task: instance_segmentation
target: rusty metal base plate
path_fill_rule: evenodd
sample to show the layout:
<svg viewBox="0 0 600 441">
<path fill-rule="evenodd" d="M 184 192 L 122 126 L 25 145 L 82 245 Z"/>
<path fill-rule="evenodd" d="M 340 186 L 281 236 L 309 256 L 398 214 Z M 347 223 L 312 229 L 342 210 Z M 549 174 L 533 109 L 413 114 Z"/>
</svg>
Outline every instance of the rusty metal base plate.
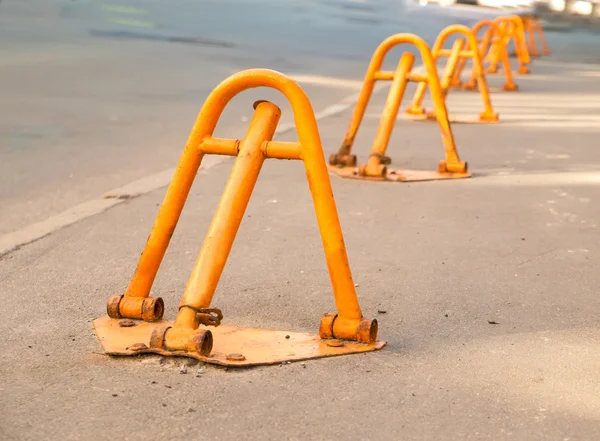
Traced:
<svg viewBox="0 0 600 441">
<path fill-rule="evenodd" d="M 380 177 L 360 176 L 357 167 L 341 167 L 329 165 L 329 170 L 336 175 L 343 178 L 376 181 L 391 181 L 408 182 L 455 179 L 462 179 L 472 177 L 471 173 L 441 173 L 436 171 L 422 170 L 392 169 L 388 167 L 387 172 L 385 177 Z"/>
<path fill-rule="evenodd" d="M 136 325 L 131 327 L 120 327 L 117 320 L 105 316 L 93 321 L 97 336 L 106 354 L 127 356 L 151 353 L 167 356 L 177 356 L 194 358 L 207 363 L 225 366 L 245 367 L 263 365 L 279 364 L 285 361 L 297 361 L 381 350 L 386 344 L 385 340 L 369 345 L 341 340 L 342 346 L 328 346 L 328 340 L 323 340 L 317 335 L 312 334 L 228 326 L 210 327 L 214 341 L 212 352 L 209 356 L 203 356 L 197 353 L 151 349 L 149 347 L 151 333 L 156 326 L 173 325 L 170 321 L 163 321 L 151 323 L 136 320 Z M 136 343 L 144 343 L 148 348 L 135 351 L 128 349 Z M 233 354 L 238 354 L 232 360 L 227 358 Z M 335 344 L 341 344 L 336 339 Z"/>
</svg>

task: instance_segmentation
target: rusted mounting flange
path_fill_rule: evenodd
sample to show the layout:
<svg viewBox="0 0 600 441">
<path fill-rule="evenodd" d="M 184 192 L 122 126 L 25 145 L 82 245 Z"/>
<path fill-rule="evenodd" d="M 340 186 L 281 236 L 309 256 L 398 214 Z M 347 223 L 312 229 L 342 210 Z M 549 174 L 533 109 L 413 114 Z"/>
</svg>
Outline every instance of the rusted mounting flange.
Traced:
<svg viewBox="0 0 600 441">
<path fill-rule="evenodd" d="M 161 297 L 138 297 L 119 295 L 109 296 L 107 304 L 107 313 L 109 317 L 117 319 L 123 318 L 140 319 L 151 322 L 161 320 L 164 313 L 164 303 Z"/>
<path fill-rule="evenodd" d="M 385 178 L 387 171 L 387 167 L 381 163 L 374 166 L 369 167 L 368 163 L 364 164 L 360 164 L 357 169 L 358 171 L 358 175 L 362 177 L 370 177 Z"/>
<path fill-rule="evenodd" d="M 329 158 L 329 164 L 336 166 L 347 166 L 352 167 L 356 166 L 357 162 L 357 155 L 345 155 L 335 153 L 337 154 L 331 154 Z"/>
<path fill-rule="evenodd" d="M 365 344 L 372 344 L 376 342 L 378 331 L 378 323 L 376 319 L 346 320 L 339 318 L 337 314 L 325 313 L 322 318 L 319 330 L 319 336 L 323 339 L 339 339 L 355 341 Z"/>
<path fill-rule="evenodd" d="M 438 171 L 440 173 L 468 173 L 468 163 L 463 161 L 453 162 L 447 162 L 446 160 L 442 160 L 439 162 Z"/>
<path fill-rule="evenodd" d="M 205 329 L 177 328 L 166 325 L 161 326 L 157 326 L 153 331 L 150 338 L 150 348 L 159 350 L 178 351 L 193 352 L 203 356 L 207 356 L 211 353 L 213 345 L 213 340 L 212 331 Z"/>
<path fill-rule="evenodd" d="M 519 67 L 517 72 L 520 74 L 530 74 L 531 72 L 531 70 L 526 66 L 523 65 Z"/>
<path fill-rule="evenodd" d="M 494 123 L 499 122 L 499 114 L 495 112 L 489 113 L 491 112 L 485 112 L 485 111 L 480 113 L 479 118 L 481 122 L 490 122 Z"/>
<path fill-rule="evenodd" d="M 422 106 L 417 106 L 411 105 L 405 112 L 409 115 L 418 116 L 425 115 L 426 111 L 424 107 Z"/>
<path fill-rule="evenodd" d="M 390 157 L 385 155 L 381 155 L 379 156 L 380 162 L 380 164 L 384 165 L 388 165 L 392 163 L 392 161 Z"/>
</svg>

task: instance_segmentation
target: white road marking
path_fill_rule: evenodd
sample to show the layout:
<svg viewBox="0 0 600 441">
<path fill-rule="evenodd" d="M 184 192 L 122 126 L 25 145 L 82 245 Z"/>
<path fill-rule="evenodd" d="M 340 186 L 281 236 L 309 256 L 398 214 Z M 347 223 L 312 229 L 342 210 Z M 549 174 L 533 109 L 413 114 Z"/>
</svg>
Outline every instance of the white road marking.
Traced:
<svg viewBox="0 0 600 441">
<path fill-rule="evenodd" d="M 500 125 L 515 127 L 523 127 L 539 129 L 548 128 L 555 130 L 564 130 L 581 129 L 587 132 L 600 132 L 600 93 L 574 93 L 562 96 L 551 93 L 530 93 L 524 92 L 516 94 L 492 94 L 492 102 L 494 109 L 500 116 Z M 477 92 L 469 93 L 459 91 L 449 91 L 446 104 L 449 116 L 462 120 L 477 120 L 479 114 L 483 109 L 481 98 Z M 434 110 L 429 95 L 423 102 L 425 108 L 429 111 Z M 401 122 L 410 119 L 403 108 L 397 118 Z M 380 119 L 381 115 L 376 113 L 368 113 L 365 118 L 372 119 Z M 413 97 L 409 94 L 403 101 L 407 102 Z M 573 76 L 566 79 L 573 80 Z"/>
<path fill-rule="evenodd" d="M 496 175 L 484 176 L 478 175 L 476 180 L 465 180 L 466 185 L 492 186 L 517 186 L 554 187 L 562 185 L 568 185 L 569 187 L 580 186 L 600 186 L 600 171 L 586 172 L 557 172 L 522 174 Z M 549 208 L 550 212 L 554 209 Z"/>
<path fill-rule="evenodd" d="M 287 74 L 292 78 L 299 83 L 303 83 L 321 86 L 325 86 L 339 88 L 345 88 L 356 89 L 358 90 L 362 87 L 363 81 L 345 79 L 341 78 L 337 78 L 328 76 L 308 75 L 296 74 Z"/>
</svg>

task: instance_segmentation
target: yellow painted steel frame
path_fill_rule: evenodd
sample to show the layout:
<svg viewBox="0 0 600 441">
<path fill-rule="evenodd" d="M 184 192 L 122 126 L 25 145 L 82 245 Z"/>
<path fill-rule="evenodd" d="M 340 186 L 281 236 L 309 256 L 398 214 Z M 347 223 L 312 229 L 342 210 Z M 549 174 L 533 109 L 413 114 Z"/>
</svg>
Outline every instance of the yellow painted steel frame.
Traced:
<svg viewBox="0 0 600 441">
<path fill-rule="evenodd" d="M 194 357 L 214 364 L 244 366 L 370 351 L 382 348 L 386 342 L 376 342 L 378 328 L 377 321 L 364 319 L 358 302 L 316 122 L 310 102 L 300 86 L 284 75 L 270 70 L 254 69 L 241 72 L 226 79 L 209 95 L 198 116 L 132 279 L 124 295 L 110 296 L 107 308 L 108 316 L 95 321 L 96 332 L 105 350 L 109 354 L 132 355 L 146 352 Z M 338 314 L 324 314 L 318 335 L 238 328 L 229 326 L 220 326 L 211 332 L 205 325 L 219 326 L 222 315 L 220 311 L 210 307 L 214 294 L 263 163 L 266 158 L 303 160 L 323 244 Z M 207 154 L 237 156 L 234 166 L 186 288 L 174 323 L 162 320 L 164 308 L 162 299 L 148 296 L 156 275 L 174 231 L 202 159 Z M 246 135 L 242 140 L 212 138 L 212 134 L 227 103 L 240 92 L 254 87 L 270 87 L 278 90 L 290 101 L 299 137 L 299 142 L 276 142 L 272 140 L 280 115 L 279 107 L 265 101 L 255 102 L 255 112 Z"/>
<path fill-rule="evenodd" d="M 481 56 L 475 33 L 467 27 L 462 25 L 451 25 L 442 30 L 438 36 L 431 51 L 435 61 L 444 56 L 449 58 L 440 84 L 445 96 L 448 92 L 452 81 L 456 74 L 458 61 L 469 59 L 473 61 L 474 80 L 482 98 L 484 110 L 479 116 L 478 122 L 490 122 L 495 123 L 499 121 L 498 115 L 492 107 L 488 85 L 486 80 Z M 427 113 L 422 104 L 427 86 L 427 82 L 420 82 L 415 92 L 412 103 L 406 112 L 411 116 L 422 119 L 433 120 L 437 119 L 435 113 Z M 466 39 L 468 50 L 463 50 L 464 40 L 460 38 L 456 40 L 451 50 L 444 49 L 444 45 L 450 36 L 455 34 L 463 35 Z M 474 122 L 455 118 L 451 118 L 451 122 Z"/>
<path fill-rule="evenodd" d="M 514 41 L 515 50 L 519 63 L 519 67 L 517 71 L 520 74 L 529 74 L 530 70 L 527 66 L 531 61 L 527 46 L 525 34 L 525 27 L 522 18 L 519 16 L 514 15 L 512 16 L 508 16 L 498 17 L 493 21 L 498 24 L 504 24 L 505 28 L 498 26 L 496 31 L 501 31 L 503 35 L 504 50 L 508 51 L 508 46 L 511 40 Z M 491 65 L 487 73 L 495 73 L 497 70 L 497 65 L 501 58 L 496 55 L 491 58 Z"/>
<path fill-rule="evenodd" d="M 341 177 L 358 179 L 404 181 L 415 181 L 460 178 L 468 177 L 467 164 L 459 158 L 447 113 L 444 96 L 438 75 L 435 61 L 426 42 L 416 35 L 410 34 L 396 34 L 383 41 L 375 51 L 370 62 L 359 97 L 343 142 L 337 153 L 330 155 L 329 162 L 331 171 Z M 430 89 L 445 151 L 445 160 L 441 160 L 437 171 L 392 170 L 385 166 L 392 161 L 385 154 L 391 134 L 408 81 L 428 82 Z M 371 154 L 367 163 L 356 167 L 357 159 L 355 155 L 351 155 L 351 149 L 377 80 L 392 80 L 391 86 L 373 145 Z M 403 54 L 395 71 L 381 71 L 382 63 L 388 51 L 399 44 L 412 44 L 419 50 L 426 70 L 426 76 L 410 73 L 414 62 L 414 55 L 407 53 Z"/>
</svg>

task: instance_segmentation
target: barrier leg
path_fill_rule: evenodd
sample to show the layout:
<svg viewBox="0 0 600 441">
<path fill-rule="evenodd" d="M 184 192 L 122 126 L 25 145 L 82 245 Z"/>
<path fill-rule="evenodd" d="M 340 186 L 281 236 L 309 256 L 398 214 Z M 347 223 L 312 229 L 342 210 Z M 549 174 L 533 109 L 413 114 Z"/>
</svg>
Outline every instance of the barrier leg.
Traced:
<svg viewBox="0 0 600 441">
<path fill-rule="evenodd" d="M 542 24 L 537 19 L 536 21 L 536 29 L 537 29 L 541 44 L 542 48 L 542 51 L 544 55 L 551 55 L 551 53 L 548 47 L 547 42 L 543 28 Z"/>
<path fill-rule="evenodd" d="M 351 167 L 356 166 L 357 160 L 356 155 L 350 154 L 356 135 L 371 96 L 375 85 L 375 79 L 373 75 L 373 71 L 378 69 L 370 66 L 363 83 L 356 106 L 352 114 L 351 119 L 344 138 L 338 152 L 330 155 L 329 160 L 330 165 L 345 166 Z M 371 65 L 375 64 L 372 60 Z M 381 64 L 382 60 L 378 62 Z"/>
<path fill-rule="evenodd" d="M 405 52 L 402 56 L 395 73 L 385 105 L 369 159 L 367 164 L 359 166 L 359 175 L 364 176 L 385 177 L 387 170 L 386 164 L 391 162 L 385 154 L 392 131 L 395 124 L 399 108 L 404 95 L 408 79 L 407 77 L 413 67 L 414 61 L 414 55 Z"/>
<path fill-rule="evenodd" d="M 492 44 L 493 36 L 495 28 L 494 26 L 490 25 L 490 27 L 485 33 L 481 41 L 479 49 L 479 54 L 481 61 L 482 71 L 484 75 L 486 73 L 484 65 L 485 59 L 490 51 Z M 474 62 L 470 74 L 469 80 L 462 85 L 463 89 L 468 90 L 475 90 L 477 87 L 476 76 L 477 78 L 477 69 Z"/>
<path fill-rule="evenodd" d="M 473 55 L 473 67 L 470 79 L 464 86 L 465 89 L 469 89 L 477 87 L 483 101 L 484 111 L 480 115 L 480 121 L 487 122 L 499 122 L 499 116 L 494 110 L 491 103 L 489 88 L 485 75 L 485 71 L 481 55 L 478 53 Z"/>
<path fill-rule="evenodd" d="M 462 74 L 466 65 L 467 61 L 466 57 L 461 57 L 458 62 L 458 64 L 456 68 L 450 83 L 450 87 L 453 88 L 457 88 L 462 87 Z"/>
<path fill-rule="evenodd" d="M 540 53 L 538 49 L 536 40 L 535 35 L 535 25 L 530 18 L 525 21 L 526 34 L 528 41 L 528 48 L 531 56 L 535 57 L 539 57 Z"/>
<path fill-rule="evenodd" d="M 258 104 L 246 136 L 241 142 L 238 155 L 222 196 L 182 299 L 174 327 L 168 331 L 157 328 L 158 337 L 164 336 L 164 347 L 170 350 L 184 350 L 193 337 L 199 325 L 197 311 L 209 307 L 228 257 L 265 158 L 260 149 L 262 142 L 272 139 L 280 116 L 280 111 L 275 105 L 265 102 Z"/>
<path fill-rule="evenodd" d="M 521 27 L 516 27 L 514 34 L 515 46 L 519 62 L 519 66 L 518 71 L 519 74 L 528 74 L 532 71 L 526 66 L 531 62 L 531 60 L 528 49 L 524 30 L 521 25 Z"/>
<path fill-rule="evenodd" d="M 462 162 L 459 158 L 450 124 L 445 103 L 445 97 L 437 76 L 437 72 L 434 65 L 428 67 L 428 76 L 434 80 L 429 81 L 430 90 L 434 106 L 436 116 L 441 132 L 442 142 L 444 146 L 446 159 L 439 162 L 438 173 L 467 173 L 467 162 Z"/>
<path fill-rule="evenodd" d="M 473 62 L 475 70 L 475 81 L 478 87 L 483 102 L 484 110 L 480 115 L 480 121 L 497 122 L 499 118 L 498 114 L 494 110 L 491 103 L 488 84 L 486 79 L 482 60 L 478 53 L 476 53 L 473 58 Z"/>
<path fill-rule="evenodd" d="M 121 318 L 142 319 L 146 321 L 156 321 L 162 318 L 164 311 L 164 303 L 161 297 L 151 298 L 149 293 L 177 223 L 203 156 L 195 146 L 188 145 L 185 149 L 170 185 L 164 198 L 156 220 L 147 241 L 145 250 L 141 257 L 128 287 L 123 295 L 117 295 L 109 297 L 107 307 L 107 315 L 112 318 Z"/>
<path fill-rule="evenodd" d="M 445 94 L 447 94 L 448 90 L 450 87 L 452 80 L 456 73 L 459 61 L 464 59 L 464 57 L 461 57 L 461 52 L 464 47 L 465 40 L 459 37 L 454 43 L 444 71 L 440 80 L 440 84 Z"/>
<path fill-rule="evenodd" d="M 413 99 L 412 103 L 406 111 L 407 115 L 420 116 L 425 115 L 426 111 L 422 105 L 422 101 L 425 95 L 427 88 L 427 82 L 420 81 L 417 85 Z"/>
<path fill-rule="evenodd" d="M 489 51 L 485 57 L 485 60 L 490 63 L 485 73 L 495 74 L 498 70 L 498 64 L 501 59 L 500 55 L 502 51 L 507 51 L 505 47 L 508 43 L 508 39 L 500 33 L 504 31 L 499 25 L 496 30 L 497 34 L 491 43 Z M 472 73 L 475 74 L 474 68 Z"/>
<path fill-rule="evenodd" d="M 500 57 L 502 62 L 505 75 L 506 82 L 503 86 L 503 91 L 518 91 L 518 86 L 514 83 L 511 69 L 510 60 L 505 46 L 500 52 Z"/>
</svg>

